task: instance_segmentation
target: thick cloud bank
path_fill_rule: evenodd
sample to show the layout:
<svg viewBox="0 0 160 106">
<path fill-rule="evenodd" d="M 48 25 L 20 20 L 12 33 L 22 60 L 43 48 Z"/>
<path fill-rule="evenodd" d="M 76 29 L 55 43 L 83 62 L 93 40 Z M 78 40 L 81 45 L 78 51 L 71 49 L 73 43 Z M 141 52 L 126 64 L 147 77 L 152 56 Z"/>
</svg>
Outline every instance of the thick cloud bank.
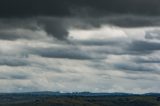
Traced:
<svg viewBox="0 0 160 106">
<path fill-rule="evenodd" d="M 153 15 L 159 15 L 160 13 L 160 1 L 158 0 L 112 0 L 77 0 L 79 1 L 71 0 L 33 0 L 35 1 L 31 0 L 1 0 L 0 3 L 0 9 L 1 17 L 25 17 L 41 15 L 44 16 L 44 15 L 55 16 L 69 16 L 74 14 L 83 15 L 81 14 L 86 15 L 86 13 L 90 13 L 94 16 L 98 14 L 100 15 L 109 14 L 126 14 Z M 88 12 L 86 12 L 86 8 L 87 10 Z"/>
<path fill-rule="evenodd" d="M 22 0 L 1 0 L 0 3 L 0 77 L 0 92 L 18 92 L 41 91 L 51 91 L 74 92 L 88 91 L 95 92 L 129 92 L 136 93 L 159 92 L 160 84 L 160 59 L 159 55 L 160 51 L 160 17 L 159 0 L 117 0 L 81 0 L 77 1 L 73 0 L 30 0 L 26 1 Z"/>
</svg>

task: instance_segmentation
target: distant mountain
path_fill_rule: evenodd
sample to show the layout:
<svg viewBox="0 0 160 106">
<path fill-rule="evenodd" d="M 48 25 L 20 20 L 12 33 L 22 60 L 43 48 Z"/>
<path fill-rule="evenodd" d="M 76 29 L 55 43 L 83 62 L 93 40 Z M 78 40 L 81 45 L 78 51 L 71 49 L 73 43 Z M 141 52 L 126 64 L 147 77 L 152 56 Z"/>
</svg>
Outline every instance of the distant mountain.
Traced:
<svg viewBox="0 0 160 106">
<path fill-rule="evenodd" d="M 144 96 L 142 95 L 147 96 L 160 96 L 160 93 L 153 93 L 139 94 L 125 93 L 121 93 L 117 92 L 113 93 L 98 93 L 84 92 L 78 92 L 68 93 L 54 92 L 45 91 L 43 92 L 32 92 L 18 93 L 0 93 L 0 96 L 5 95 L 21 95 L 19 96 L 23 95 L 38 96 L 135 96 L 133 95 L 138 96 Z"/>
<path fill-rule="evenodd" d="M 142 95 L 149 96 L 160 96 L 160 93 L 147 93 L 145 94 Z"/>
</svg>

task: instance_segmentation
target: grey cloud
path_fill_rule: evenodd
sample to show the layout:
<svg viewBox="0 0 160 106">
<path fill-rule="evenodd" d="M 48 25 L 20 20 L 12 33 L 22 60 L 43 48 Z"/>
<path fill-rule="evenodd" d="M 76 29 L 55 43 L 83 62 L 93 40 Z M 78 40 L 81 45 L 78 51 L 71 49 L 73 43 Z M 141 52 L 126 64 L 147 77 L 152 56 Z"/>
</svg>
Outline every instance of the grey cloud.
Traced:
<svg viewBox="0 0 160 106">
<path fill-rule="evenodd" d="M 8 76 L 4 76 L 0 77 L 0 79 L 4 79 L 17 80 L 21 80 L 28 79 L 28 76 L 22 75 L 12 75 Z"/>
<path fill-rule="evenodd" d="M 153 39 L 160 40 L 160 30 L 154 30 L 150 31 L 147 31 L 145 35 L 145 38 L 148 39 Z"/>
<path fill-rule="evenodd" d="M 8 57 L 1 57 L 0 60 L 0 65 L 2 66 L 3 65 L 15 67 L 22 66 L 26 66 L 30 65 L 30 63 L 24 59 L 20 58 L 16 57 L 18 58 L 14 57 L 10 57 L 12 56 Z"/>
<path fill-rule="evenodd" d="M 86 51 L 95 53 L 97 55 L 101 54 L 101 57 L 103 57 L 103 55 L 129 55 L 136 56 L 147 55 L 160 50 L 160 43 L 156 42 L 153 42 L 141 40 L 135 40 L 127 41 L 127 39 L 121 39 L 117 40 L 91 40 L 77 41 L 78 43 L 79 44 L 86 47 Z M 87 49 L 88 48 L 90 49 Z"/>
<path fill-rule="evenodd" d="M 109 19 L 108 23 L 110 23 L 110 24 L 122 27 L 136 27 L 151 26 L 159 26 L 160 24 L 159 22 L 160 18 L 158 17 L 149 17 L 149 16 L 147 17 L 143 16 L 129 15 L 124 15 L 123 17 L 123 15 L 119 17 L 118 15 L 116 16 L 114 18 L 114 16 Z"/>
<path fill-rule="evenodd" d="M 141 40 L 134 40 L 131 42 L 126 42 L 125 40 L 121 42 L 123 42 L 122 44 L 124 45 L 121 45 L 117 43 L 118 44 L 114 47 L 118 48 L 114 50 L 111 52 L 108 50 L 108 53 L 115 54 L 123 55 L 124 54 L 137 55 L 141 55 L 150 54 L 156 51 L 159 51 L 160 49 L 160 43 L 154 42 L 145 41 Z M 119 51 L 115 51 L 118 50 L 119 47 Z M 111 44 L 110 46 L 112 46 Z"/>
<path fill-rule="evenodd" d="M 92 39 L 86 40 L 72 40 L 68 38 L 69 30 L 76 29 L 80 29 L 87 30 L 96 28 L 100 28 L 104 25 L 111 27 L 114 26 L 131 28 L 160 26 L 160 22 L 159 9 L 159 1 L 157 0 L 151 2 L 150 0 L 145 1 L 131 0 L 118 1 L 104 0 L 100 1 L 92 0 L 81 0 L 77 1 L 73 0 L 66 1 L 60 0 L 55 1 L 51 0 L 44 1 L 38 0 L 33 1 L 33 0 L 25 1 L 23 3 L 19 0 L 17 4 L 9 3 L 7 6 L 1 7 L 3 3 L 14 2 L 10 0 L 5 0 L 1 5 L 2 0 L 0 3 L 0 11 L 4 11 L 0 15 L 1 19 L 0 20 L 0 41 L 6 43 L 1 45 L 0 46 L 0 66 L 4 71 L 0 71 L 0 80 L 7 80 L 6 85 L 0 82 L 0 90 L 4 87 L 4 92 L 8 86 L 10 91 L 18 91 L 49 90 L 60 90 L 64 91 L 67 89 L 68 91 L 85 89 L 93 91 L 106 91 L 110 89 L 118 90 L 122 89 L 117 87 L 113 88 L 111 87 L 115 84 L 120 84 L 122 80 L 127 82 L 128 89 L 132 88 L 132 86 L 137 86 L 136 81 L 130 84 L 129 78 L 139 81 L 139 73 L 151 73 L 156 74 L 159 70 L 159 60 L 142 59 L 138 56 L 144 55 L 147 56 L 154 52 L 160 51 L 160 43 L 148 40 L 149 39 L 159 39 L 159 30 L 154 30 L 146 33 L 146 40 L 136 40 L 129 37 L 125 39 L 116 39 L 108 40 L 107 38 L 103 40 Z M 80 8 L 86 7 L 87 12 L 82 11 L 81 13 L 70 13 L 70 3 L 74 5 L 73 10 L 76 6 Z M 146 77 L 142 78 L 147 87 L 150 86 L 156 85 L 153 80 L 152 85 L 148 85 L 148 79 Z M 57 38 L 50 41 L 43 42 L 38 39 L 50 38 Z M 117 72 L 124 72 L 126 77 L 120 78 L 116 76 L 122 76 Z M 137 77 L 128 76 L 127 72 L 136 74 Z M 38 31 L 42 31 L 44 35 L 43 37 L 40 33 L 35 33 Z M 74 88 L 78 81 L 79 85 L 76 89 Z M 123 55 L 127 55 L 128 57 L 123 60 Z M 30 8 L 23 5 L 26 3 Z M 22 82 L 18 84 L 17 79 Z M 71 88 L 67 88 L 68 85 L 71 85 Z M 9 12 L 13 8 L 13 13 Z M 136 59 L 131 58 L 134 55 Z M 5 40 L 13 40 L 11 41 L 3 41 Z M 18 72 L 11 70 L 19 70 Z M 106 87 L 109 83 L 110 87 Z M 125 86 L 123 91 L 126 91 Z M 88 8 L 92 10 L 87 11 Z M 80 71 L 84 69 L 84 72 Z M 103 75 L 103 78 L 99 77 Z M 123 85 L 119 86 L 123 88 Z M 16 29 L 21 30 L 20 32 Z M 9 8 L 8 10 L 4 8 Z"/>
<path fill-rule="evenodd" d="M 129 76 L 123 77 L 123 78 L 131 80 L 147 80 L 154 81 L 158 81 L 160 79 L 153 77 L 155 76 L 150 75 L 146 76 L 139 75 L 141 76 Z"/>
<path fill-rule="evenodd" d="M 83 59 L 81 60 L 86 59 L 92 59 L 92 58 L 91 54 L 88 53 L 77 48 L 30 48 L 30 53 L 32 54 L 39 55 L 43 57 L 54 58 L 60 58 L 75 59 Z"/>
<path fill-rule="evenodd" d="M 128 50 L 130 50 L 134 52 L 141 53 L 147 53 L 155 51 L 160 50 L 160 43 L 151 42 L 145 41 L 133 41 L 132 43 L 128 48 Z"/>
<path fill-rule="evenodd" d="M 75 44 L 78 44 L 88 46 L 103 46 L 112 45 L 116 45 L 114 41 L 112 41 L 106 40 L 108 41 L 104 40 L 98 40 L 93 39 L 89 40 L 75 40 L 70 42 L 75 42 Z"/>
<path fill-rule="evenodd" d="M 1 79 L 6 80 L 22 80 L 29 79 L 29 77 L 32 77 L 30 76 L 25 73 L 13 73 L 15 72 L 11 73 L 13 72 L 7 73 L 2 73 L 1 71 L 0 79 L 3 80 Z"/>
<path fill-rule="evenodd" d="M 82 60 L 93 59 L 97 57 L 93 57 L 91 52 L 88 52 L 79 48 L 78 46 L 67 43 L 66 42 L 62 43 L 58 42 L 60 43 L 55 43 L 60 46 L 56 47 L 52 47 L 54 46 L 51 44 L 49 43 L 45 44 L 45 47 L 41 47 L 41 46 L 34 47 L 34 44 L 37 44 L 35 43 L 34 42 L 33 46 L 25 45 L 26 44 L 18 45 L 20 44 L 11 46 L 10 44 L 9 48 L 13 48 L 5 51 L 1 50 L 0 49 L 0 54 L 3 58 L 4 55 L 4 60 L 6 61 L 2 61 L 1 64 L 7 64 L 7 63 L 11 65 L 21 64 L 27 65 L 27 61 L 23 60 L 23 58 L 27 58 L 31 55 L 35 55 L 50 58 L 57 58 L 74 59 Z M 11 63 L 14 61 L 8 61 L 10 60 L 17 60 L 18 63 Z M 18 56 L 20 57 L 16 58 Z M 5 57 L 9 57 L 7 58 L 5 58 Z M 52 45 L 53 46 L 49 46 L 51 45 Z M 12 57 L 14 57 L 15 55 L 15 58 Z M 13 42 L 15 42 L 14 40 Z M 11 56 L 12 58 L 10 58 Z M 2 48 L 3 50 L 3 47 Z"/>
<path fill-rule="evenodd" d="M 106 62 L 95 60 L 97 61 L 93 61 L 87 66 L 94 68 L 92 69 L 96 69 L 100 71 L 102 70 L 105 71 L 103 70 L 108 70 L 112 69 L 109 64 L 104 63 Z"/>
<path fill-rule="evenodd" d="M 4 40 L 11 40 L 24 39 L 33 40 L 34 39 L 38 40 L 39 38 L 40 37 L 42 36 L 37 37 L 39 36 L 37 36 L 33 35 L 37 33 L 31 30 L 21 29 L 11 29 L 9 30 L 4 30 L 0 31 L 0 38 Z"/>
<path fill-rule="evenodd" d="M 129 15 L 125 14 L 127 15 L 116 15 L 106 16 L 99 18 L 94 17 L 92 18 L 91 16 L 83 18 L 79 17 L 46 17 L 44 16 L 38 17 L 20 18 L 9 18 L 3 19 L 3 17 L 0 21 L 1 22 L 0 27 L 0 38 L 3 39 L 14 40 L 22 38 L 27 39 L 35 39 L 33 35 L 33 37 L 26 34 L 26 35 L 20 35 L 20 33 L 13 32 L 13 36 L 11 31 L 13 30 L 20 29 L 28 30 L 31 32 L 40 31 L 44 31 L 48 34 L 46 35 L 52 36 L 60 40 L 66 40 L 68 36 L 70 28 L 87 29 L 85 30 L 90 29 L 99 28 L 103 25 L 107 25 L 123 27 L 133 27 L 152 26 L 159 26 L 160 24 L 159 22 L 160 20 L 159 16 L 155 16 L 149 17 L 133 15 Z M 35 38 L 38 39 L 38 36 Z"/>
<path fill-rule="evenodd" d="M 31 32 L 42 31 L 44 30 L 47 34 L 58 39 L 63 40 L 67 38 L 68 34 L 68 26 L 65 22 L 65 18 L 47 17 L 39 17 L 35 18 L 29 17 L 31 18 L 27 18 L 23 19 L 19 18 L 18 19 L 14 18 L 9 19 L 9 18 L 4 19 L 0 19 L 0 38 L 2 39 L 11 40 L 22 39 L 20 38 L 27 39 L 35 39 L 35 37 L 33 34 L 32 36 L 30 35 Z M 24 32 L 15 32 L 19 29 L 24 30 L 25 34 L 22 33 Z M 39 39 L 40 35 L 39 38 L 37 35 L 36 39 Z M 30 30 L 30 33 L 29 32 Z"/>
<path fill-rule="evenodd" d="M 100 0 L 102 1 L 96 0 L 81 0 L 77 1 L 73 0 L 48 0 L 30 0 L 24 1 L 18 0 L 14 1 L 8 0 L 1 0 L 0 3 L 0 13 L 1 13 L 0 17 L 24 17 L 43 16 L 57 16 L 61 17 L 70 16 L 74 16 L 74 15 L 71 10 L 74 9 L 89 8 L 91 12 L 89 12 L 92 16 L 96 16 L 98 15 L 102 16 L 106 14 L 125 14 L 132 13 L 130 14 L 149 15 L 159 15 L 160 13 L 160 7 L 159 3 L 160 4 L 159 0 L 140 0 L 142 1 L 136 0 L 112 0 Z M 78 13 L 78 11 L 75 12 L 79 15 L 81 15 L 84 13 L 82 12 Z"/>
<path fill-rule="evenodd" d="M 63 40 L 67 38 L 68 34 L 68 28 L 66 24 L 65 26 L 65 19 L 57 18 L 42 18 L 44 19 L 40 19 L 39 18 L 38 23 L 43 29 L 44 27 L 44 29 L 48 34 L 49 35 L 50 35 L 58 39 L 59 39 Z"/>
<path fill-rule="evenodd" d="M 7 51 L 0 50 L 0 55 L 3 56 L 9 57 L 10 56 L 15 56 L 15 60 L 17 55 L 18 56 L 20 57 L 19 60 L 21 60 L 21 58 L 27 58 L 31 55 L 35 55 L 44 57 L 49 58 L 57 58 L 72 59 L 85 60 L 97 58 L 91 55 L 93 54 L 90 52 L 88 52 L 82 49 L 77 45 L 74 45 L 70 43 L 66 42 L 59 42 L 61 41 L 57 42 L 56 41 L 51 42 L 47 43 L 49 42 L 43 44 L 42 42 L 42 44 L 40 43 L 41 41 L 38 42 L 41 44 L 36 46 L 37 43 L 36 43 L 32 43 L 33 45 L 26 45 L 26 43 L 22 43 L 22 46 L 20 43 L 20 45 L 18 44 L 14 45 L 10 45 L 9 48 L 13 48 L 14 49 L 5 50 Z M 11 42 L 15 42 L 17 41 L 13 41 Z M 35 44 L 35 48 L 34 45 L 34 44 Z M 14 50 L 13 52 L 11 51 Z M 23 61 L 22 63 L 24 63 Z M 54 43 L 56 44 L 53 44 Z M 3 47 L 2 48 L 3 50 Z"/>
<path fill-rule="evenodd" d="M 5 18 L 7 19 L 1 18 L 0 21 L 0 39 L 10 40 L 25 39 L 36 39 L 34 38 L 38 39 L 40 36 L 35 37 L 35 35 L 33 35 L 33 33 L 40 30 L 38 25 L 37 24 L 37 23 L 33 18 L 23 19 L 10 18 L 12 19 Z"/>
<path fill-rule="evenodd" d="M 160 60 L 158 59 L 148 59 L 138 58 L 138 57 L 132 60 L 137 63 L 142 63 L 155 64 L 160 64 Z"/>
<path fill-rule="evenodd" d="M 147 16 L 149 17 L 134 15 L 130 15 L 126 14 L 124 15 L 115 15 L 100 17 L 101 18 L 93 17 L 89 16 L 84 18 L 79 17 L 75 17 L 57 18 L 49 18 L 39 19 L 39 21 L 38 21 L 43 27 L 46 32 L 50 35 L 54 36 L 54 37 L 62 40 L 63 39 L 67 39 L 69 33 L 68 31 L 73 28 L 78 29 L 83 29 L 87 30 L 90 29 L 99 28 L 104 25 L 113 26 L 132 28 L 135 27 L 145 27 L 156 26 L 160 26 L 159 20 L 160 22 L 160 17 L 158 16 Z"/>
<path fill-rule="evenodd" d="M 91 39 L 87 40 L 70 40 L 71 43 L 80 45 L 89 46 L 103 46 L 101 47 L 106 46 L 114 46 L 112 47 L 120 46 L 124 46 L 128 43 L 130 43 L 126 40 L 128 39 L 118 39 L 120 40 L 114 39 L 103 39 L 105 40 L 99 39 L 100 40 L 94 39 Z"/>
<path fill-rule="evenodd" d="M 112 66 L 118 70 L 122 70 L 131 71 L 141 71 L 144 72 L 142 71 L 148 72 L 157 71 L 155 68 L 147 66 L 148 65 L 145 66 L 141 64 L 140 66 L 140 64 L 128 63 L 119 63 L 115 64 Z"/>
<path fill-rule="evenodd" d="M 137 62 L 146 63 L 150 63 L 150 64 L 154 63 L 158 63 L 159 65 L 160 61 L 160 60 L 142 60 Z"/>
<path fill-rule="evenodd" d="M 153 26 L 158 26 L 160 25 L 159 20 L 160 22 L 160 17 L 158 16 L 145 16 L 129 14 L 117 14 L 113 15 L 108 15 L 100 17 L 97 18 L 97 17 L 88 16 L 83 18 L 79 17 L 73 17 L 68 19 L 67 21 L 71 22 L 67 24 L 71 24 L 73 27 L 77 28 L 76 27 L 81 29 L 85 29 L 98 28 L 102 26 L 102 25 L 106 25 L 115 26 L 131 28 L 134 27 L 141 27 L 148 26 L 146 27 Z"/>
<path fill-rule="evenodd" d="M 35 30 L 37 29 L 37 26 L 36 19 L 31 17 L 29 18 L 0 18 L 0 27 L 1 31 L 3 29 L 11 29 L 16 28 L 14 29 L 19 28 L 23 28 L 21 29 L 25 28 Z"/>
<path fill-rule="evenodd" d="M 129 61 L 135 63 L 144 65 L 143 64 L 149 65 L 148 64 L 152 65 L 156 65 L 160 63 L 160 59 L 158 54 L 160 53 L 158 52 L 152 52 L 154 53 L 143 55 L 127 55 L 121 56 L 127 59 Z"/>
</svg>

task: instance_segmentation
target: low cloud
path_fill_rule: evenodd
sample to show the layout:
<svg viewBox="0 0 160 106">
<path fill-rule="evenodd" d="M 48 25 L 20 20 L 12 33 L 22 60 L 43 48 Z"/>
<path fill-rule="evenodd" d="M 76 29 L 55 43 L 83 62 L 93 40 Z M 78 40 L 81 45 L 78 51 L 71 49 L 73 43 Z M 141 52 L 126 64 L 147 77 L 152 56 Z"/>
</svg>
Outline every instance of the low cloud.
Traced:
<svg viewBox="0 0 160 106">
<path fill-rule="evenodd" d="M 141 41 L 133 41 L 132 44 L 127 48 L 130 50 L 136 53 L 136 52 L 139 53 L 143 53 L 141 54 L 145 53 L 143 54 L 148 53 L 152 53 L 152 52 L 160 50 L 160 43 L 153 42 Z"/>
<path fill-rule="evenodd" d="M 150 31 L 147 31 L 145 37 L 147 39 L 152 39 L 159 40 L 160 38 L 160 30 L 154 30 Z"/>
<path fill-rule="evenodd" d="M 69 31 L 73 29 L 89 30 L 93 30 L 97 28 L 97 29 L 107 25 L 111 27 L 115 27 L 129 28 L 142 27 L 146 27 L 155 26 L 155 27 L 160 25 L 159 20 L 159 16 L 155 16 L 149 17 L 134 15 L 130 15 L 124 14 L 126 15 L 120 15 L 120 16 L 117 14 L 118 15 L 104 16 L 100 18 L 94 17 L 87 17 L 83 18 L 79 17 L 48 17 L 44 16 L 23 18 L 5 18 L 7 19 L 1 18 L 0 20 L 1 24 L 0 25 L 0 35 L 1 33 L 0 39 L 10 40 L 23 39 L 43 39 L 46 37 L 44 36 L 49 36 L 55 38 L 59 40 L 67 40 L 69 35 Z M 34 34 L 39 34 L 39 38 L 37 35 Z"/>
<path fill-rule="evenodd" d="M 11 57 L 1 57 L 0 60 L 0 65 L 2 66 L 6 66 L 4 65 L 13 67 L 22 66 L 28 66 L 30 63 L 26 60 L 21 58 Z"/>
<path fill-rule="evenodd" d="M 132 71 L 136 71 L 143 72 L 144 71 L 148 72 L 155 71 L 159 71 L 157 70 L 153 67 L 147 67 L 149 66 L 145 67 L 147 66 L 141 64 L 141 65 L 136 64 L 132 63 L 126 63 L 122 64 L 124 63 L 118 63 L 120 64 L 115 64 L 114 66 L 117 70 L 121 70 Z"/>
</svg>

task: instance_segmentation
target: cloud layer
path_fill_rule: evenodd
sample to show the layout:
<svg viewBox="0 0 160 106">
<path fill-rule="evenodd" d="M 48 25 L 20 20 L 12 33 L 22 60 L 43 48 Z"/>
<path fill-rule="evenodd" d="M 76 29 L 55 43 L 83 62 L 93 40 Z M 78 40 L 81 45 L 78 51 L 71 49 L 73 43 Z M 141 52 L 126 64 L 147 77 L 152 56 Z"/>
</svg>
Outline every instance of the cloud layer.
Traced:
<svg viewBox="0 0 160 106">
<path fill-rule="evenodd" d="M 134 0 L 123 0 L 118 1 L 114 0 L 103 0 L 99 1 L 95 0 L 78 0 L 80 1 L 70 0 L 66 1 L 62 0 L 48 0 L 44 1 L 40 0 L 30 0 L 26 1 L 20 0 L 13 1 L 9 0 L 1 0 L 0 3 L 0 66 L 0 92 L 17 92 L 40 91 L 51 91 L 74 92 L 88 91 L 95 92 L 129 92 L 136 93 L 159 92 L 160 71 L 160 59 L 159 55 L 160 51 L 160 33 L 159 0 L 140 0 L 142 1 Z"/>
</svg>

